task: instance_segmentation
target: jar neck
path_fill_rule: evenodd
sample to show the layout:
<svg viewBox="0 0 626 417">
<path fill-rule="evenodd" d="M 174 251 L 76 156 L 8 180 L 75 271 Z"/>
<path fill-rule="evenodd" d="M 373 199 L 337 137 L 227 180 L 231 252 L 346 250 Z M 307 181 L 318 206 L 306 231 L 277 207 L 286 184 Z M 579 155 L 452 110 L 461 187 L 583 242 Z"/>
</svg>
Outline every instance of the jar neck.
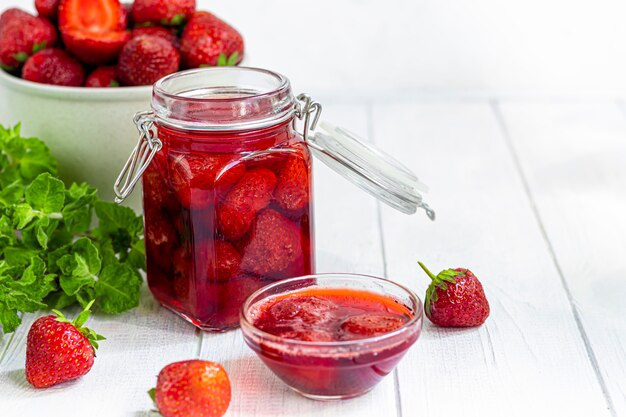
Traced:
<svg viewBox="0 0 626 417">
<path fill-rule="evenodd" d="M 158 135 L 165 149 L 190 152 L 237 153 L 269 149 L 286 144 L 299 137 L 294 127 L 294 119 L 293 118 L 262 129 L 226 131 L 203 131 L 180 129 L 157 122 Z"/>
</svg>

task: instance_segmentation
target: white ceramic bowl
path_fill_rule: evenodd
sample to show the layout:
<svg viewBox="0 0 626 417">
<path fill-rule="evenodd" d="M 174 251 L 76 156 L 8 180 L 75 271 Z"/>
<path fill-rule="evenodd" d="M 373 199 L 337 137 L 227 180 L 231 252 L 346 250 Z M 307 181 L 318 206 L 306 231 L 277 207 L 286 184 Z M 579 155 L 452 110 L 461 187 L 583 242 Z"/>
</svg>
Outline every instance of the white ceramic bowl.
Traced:
<svg viewBox="0 0 626 417">
<path fill-rule="evenodd" d="M 67 181 L 86 181 L 99 190 L 101 198 L 113 201 L 113 183 L 139 137 L 132 118 L 136 112 L 150 109 L 152 86 L 112 88 L 102 88 L 62 87 L 29 82 L 10 75 L 0 69 L 0 123 L 9 127 L 21 121 L 23 135 L 38 137 L 47 143 L 52 153 L 59 161 L 60 176 Z M 141 193 L 138 187 L 125 203 L 137 211 L 141 209 Z"/>
</svg>

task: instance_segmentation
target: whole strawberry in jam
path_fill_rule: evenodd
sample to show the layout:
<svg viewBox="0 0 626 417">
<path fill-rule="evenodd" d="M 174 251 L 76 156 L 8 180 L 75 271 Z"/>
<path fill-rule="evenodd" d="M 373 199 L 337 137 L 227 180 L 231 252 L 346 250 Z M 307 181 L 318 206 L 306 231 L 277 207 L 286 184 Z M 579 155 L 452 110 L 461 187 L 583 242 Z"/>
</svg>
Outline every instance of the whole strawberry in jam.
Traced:
<svg viewBox="0 0 626 417">
<path fill-rule="evenodd" d="M 243 59 L 244 49 L 243 37 L 230 25 L 208 12 L 196 12 L 192 16 L 185 28 L 181 40 L 181 52 L 183 64 L 188 68 L 195 68 L 203 66 L 230 66 L 238 64 Z"/>
<path fill-rule="evenodd" d="M 490 308 L 481 283 L 471 271 L 463 268 L 449 269 L 442 271 L 436 276 L 426 268 L 424 264 L 419 262 L 420 267 L 425 271 L 432 281 L 426 292 L 425 301 L 425 311 L 427 316 L 433 323 L 443 327 L 475 327 L 484 323 L 490 312 Z"/>
<path fill-rule="evenodd" d="M 235 184 L 219 207 L 217 213 L 218 229 L 228 240 L 236 240 L 244 236 L 251 226 L 255 218 L 257 212 L 268 206 L 272 196 L 276 183 L 276 176 L 272 171 L 262 168 L 247 171 L 240 180 Z"/>
<path fill-rule="evenodd" d="M 292 156 L 286 162 L 280 172 L 274 194 L 274 198 L 279 206 L 288 212 L 299 213 L 309 204 L 309 190 L 310 186 L 309 173 L 309 168 L 306 161 L 301 156 Z"/>
<path fill-rule="evenodd" d="M 9 9 L 0 16 L 0 66 L 5 69 L 12 71 L 17 70 L 32 55 L 46 48 L 54 47 L 58 39 L 57 33 L 55 28 L 48 20 L 31 15 L 18 9 Z"/>
<path fill-rule="evenodd" d="M 161 370 L 158 376 L 156 388 L 148 391 L 155 402 L 160 413 L 165 417 L 221 417 L 226 413 L 231 399 L 231 388 L 228 375 L 221 365 L 212 362 L 200 360 L 188 360 L 169 364 Z"/>
<path fill-rule="evenodd" d="M 82 327 L 89 318 L 92 302 L 71 322 L 61 313 L 55 310 L 56 316 L 50 315 L 37 319 L 30 328 L 27 338 L 26 359 L 26 377 L 29 383 L 37 388 L 44 388 L 81 377 L 90 371 L 94 363 L 95 351 L 98 347 L 98 341 L 105 339 L 90 329 Z"/>
<path fill-rule="evenodd" d="M 33 82 L 65 86 L 72 86 L 77 87 L 83 85 L 84 77 L 84 70 L 81 64 L 77 60 L 61 49 L 52 48 L 40 51 L 28 59 L 22 70 L 22 78 Z"/>
</svg>

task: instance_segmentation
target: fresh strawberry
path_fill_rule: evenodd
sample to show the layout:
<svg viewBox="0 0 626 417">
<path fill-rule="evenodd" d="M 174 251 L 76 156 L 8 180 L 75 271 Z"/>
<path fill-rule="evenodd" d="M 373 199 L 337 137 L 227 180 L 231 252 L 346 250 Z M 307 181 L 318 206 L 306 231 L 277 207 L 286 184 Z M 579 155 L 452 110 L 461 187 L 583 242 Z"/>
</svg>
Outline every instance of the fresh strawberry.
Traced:
<svg viewBox="0 0 626 417">
<path fill-rule="evenodd" d="M 180 41 L 174 32 L 170 29 L 158 26 L 144 26 L 133 29 L 131 34 L 132 38 L 135 38 L 142 35 L 150 35 L 160 37 L 169 41 L 177 48 L 179 47 Z"/>
<path fill-rule="evenodd" d="M 244 236 L 249 229 L 253 222 L 257 212 L 268 206 L 274 189 L 276 184 L 276 176 L 272 171 L 262 168 L 248 171 L 233 187 L 217 210 L 217 222 L 218 230 L 229 240 L 237 240 Z"/>
<path fill-rule="evenodd" d="M 357 315 L 349 317 L 341 324 L 340 328 L 345 332 L 342 336 L 344 339 L 348 339 L 377 336 L 399 329 L 406 323 L 406 319 L 401 315 L 382 313 L 378 314 L 368 313 L 367 314 Z"/>
<path fill-rule="evenodd" d="M 66 48 L 75 55 L 83 62 L 92 65 L 100 65 L 112 62 L 116 60 L 122 48 L 130 38 L 130 33 L 126 31 L 126 20 L 123 8 L 118 0 L 61 0 L 59 7 L 59 25 Z"/>
<path fill-rule="evenodd" d="M 171 183 L 182 205 L 188 208 L 200 209 L 210 207 L 214 202 L 216 192 L 218 197 L 226 194 L 231 188 L 244 174 L 246 170 L 243 163 L 234 163 L 232 154 L 182 154 L 173 156 L 170 160 Z"/>
<path fill-rule="evenodd" d="M 131 36 L 129 32 L 125 31 L 95 32 L 78 29 L 71 29 L 63 32 L 62 35 L 67 50 L 71 52 L 83 62 L 92 65 L 100 65 L 113 62 L 116 60 L 125 44 L 129 41 Z"/>
<path fill-rule="evenodd" d="M 81 377 L 89 372 L 94 363 L 95 351 L 98 347 L 98 341 L 105 339 L 90 329 L 82 327 L 89 318 L 92 302 L 71 322 L 60 313 L 54 309 L 56 316 L 50 315 L 39 318 L 32 325 L 27 336 L 26 359 L 26 377 L 29 383 L 37 388 L 44 388 Z"/>
<path fill-rule="evenodd" d="M 287 161 L 280 172 L 274 194 L 274 198 L 278 206 L 289 212 L 298 213 L 308 206 L 309 202 L 309 191 L 310 187 L 309 168 L 306 162 L 299 156 L 292 156 Z"/>
<path fill-rule="evenodd" d="M 426 292 L 425 301 L 425 311 L 427 316 L 433 323 L 443 327 L 471 327 L 478 326 L 484 323 L 490 312 L 490 308 L 481 283 L 472 272 L 465 268 L 449 269 L 442 271 L 436 276 L 426 268 L 420 261 L 419 266 L 425 271 L 432 281 Z"/>
<path fill-rule="evenodd" d="M 35 0 L 35 6 L 39 16 L 53 21 L 56 20 L 57 15 L 60 2 L 60 0 Z"/>
<path fill-rule="evenodd" d="M 31 81 L 39 83 L 67 86 L 82 86 L 84 79 L 84 69 L 80 63 L 66 52 L 60 49 L 53 48 L 43 50 L 30 57 L 22 69 L 22 78 Z"/>
<path fill-rule="evenodd" d="M 9 8 L 3 12 L 0 16 L 0 31 L 4 25 L 12 21 L 25 21 L 23 20 L 33 16 L 28 13 L 20 9 L 16 8 Z"/>
<path fill-rule="evenodd" d="M 116 66 L 108 66 L 106 67 L 99 67 L 94 70 L 87 78 L 85 82 L 85 87 L 103 88 L 114 87 L 119 87 L 119 82 L 117 79 L 116 70 Z"/>
<path fill-rule="evenodd" d="M 5 69 L 12 71 L 18 69 L 32 55 L 43 49 L 54 47 L 58 39 L 57 33 L 55 28 L 48 20 L 34 16 L 16 9 L 9 9 L 0 16 L 0 66 Z"/>
<path fill-rule="evenodd" d="M 163 368 L 158 375 L 157 384 L 149 393 L 163 417 L 220 417 L 225 414 L 229 406 L 231 398 L 231 386 L 227 373 L 221 365 L 212 362 L 200 360 L 188 360 L 169 364 Z"/>
<path fill-rule="evenodd" d="M 246 271 L 260 275 L 273 275 L 289 269 L 302 258 L 303 254 L 300 232 L 297 226 L 279 213 L 271 209 L 267 209 L 259 213 L 251 229 L 250 236 L 242 256 L 241 268 Z"/>
<path fill-rule="evenodd" d="M 178 26 L 185 22 L 188 18 L 195 11 L 196 5 L 196 0 L 135 0 L 132 10 L 132 17 L 135 24 L 139 25 L 148 24 L 152 24 L 168 26 Z"/>
<path fill-rule="evenodd" d="M 230 25 L 208 12 L 195 12 L 185 27 L 181 40 L 181 53 L 183 65 L 188 68 L 195 68 L 203 66 L 218 66 L 235 65 L 242 61 L 244 50 L 244 44 L 242 36 Z"/>
<path fill-rule="evenodd" d="M 179 69 L 180 56 L 176 48 L 168 41 L 160 37 L 155 36 L 143 35 L 130 40 L 123 48 L 119 58 L 118 67 L 118 77 L 123 84 L 131 86 L 148 85 L 152 85 L 161 78 L 175 72 Z"/>
</svg>

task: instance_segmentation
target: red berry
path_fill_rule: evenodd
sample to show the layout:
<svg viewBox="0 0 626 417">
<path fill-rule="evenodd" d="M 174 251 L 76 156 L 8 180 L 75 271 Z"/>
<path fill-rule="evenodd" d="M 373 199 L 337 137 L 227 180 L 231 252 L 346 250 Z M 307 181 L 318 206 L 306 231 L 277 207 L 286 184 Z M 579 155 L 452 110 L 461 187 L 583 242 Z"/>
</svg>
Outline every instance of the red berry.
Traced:
<svg viewBox="0 0 626 417">
<path fill-rule="evenodd" d="M 244 50 L 244 44 L 242 36 L 232 27 L 225 22 L 208 12 L 195 12 L 185 27 L 181 40 L 181 53 L 183 65 L 189 68 L 196 68 L 202 66 L 235 65 L 242 61 Z"/>
<path fill-rule="evenodd" d="M 168 41 L 162 38 L 155 36 L 143 35 L 130 40 L 123 48 L 119 58 L 118 67 L 118 77 L 123 84 L 131 86 L 148 85 L 152 85 L 161 78 L 179 70 L 180 55 L 174 46 Z"/>
<path fill-rule="evenodd" d="M 253 222 L 257 212 L 268 206 L 274 189 L 276 184 L 276 176 L 272 171 L 262 168 L 246 172 L 240 180 L 233 187 L 217 210 L 217 221 L 218 229 L 228 240 L 237 240 L 244 236 L 249 229 Z"/>
<path fill-rule="evenodd" d="M 310 187 L 309 168 L 306 161 L 299 156 L 292 156 L 287 161 L 280 172 L 274 194 L 277 205 L 287 211 L 296 213 L 300 212 L 308 206 L 309 202 L 309 191 Z"/>
<path fill-rule="evenodd" d="M 160 37 L 168 41 L 178 49 L 180 41 L 172 29 L 170 29 L 158 26 L 145 26 L 143 27 L 138 27 L 132 30 L 131 37 L 135 38 L 142 35 L 150 35 Z"/>
<path fill-rule="evenodd" d="M 35 6 L 38 12 L 39 16 L 53 21 L 56 19 L 59 6 L 61 0 L 35 0 Z"/>
<path fill-rule="evenodd" d="M 41 50 L 55 46 L 58 39 L 57 33 L 55 28 L 48 20 L 30 15 L 17 9 L 9 9 L 0 16 L 0 65 L 4 68 L 10 70 L 17 70 L 31 56 Z"/>
<path fill-rule="evenodd" d="M 214 202 L 214 198 L 226 194 L 230 189 L 245 173 L 245 165 L 240 163 L 234 163 L 233 156 L 228 154 L 181 154 L 172 156 L 170 163 L 171 182 L 181 204 L 188 208 L 202 209 L 211 206 Z"/>
<path fill-rule="evenodd" d="M 196 5 L 196 0 L 135 0 L 132 9 L 132 16 L 134 23 L 139 25 L 149 23 L 167 26 L 178 26 L 186 21 L 191 14 L 195 11 Z"/>
<path fill-rule="evenodd" d="M 312 296 L 299 296 L 295 297 L 289 297 L 277 302 L 270 307 L 267 312 L 270 318 L 263 321 L 277 327 L 283 327 L 285 326 L 295 328 L 305 325 L 320 325 L 328 322 L 333 319 L 333 311 L 338 307 L 334 303 L 326 299 Z"/>
<path fill-rule="evenodd" d="M 93 32 L 93 31 L 78 29 L 69 29 L 61 33 L 67 50 L 71 52 L 83 62 L 92 65 L 100 65 L 113 62 L 116 60 L 125 44 L 129 41 L 131 34 L 126 31 Z"/>
<path fill-rule="evenodd" d="M 84 70 L 81 64 L 74 58 L 61 49 L 46 49 L 37 53 L 28 59 L 22 70 L 22 78 L 31 81 L 39 83 L 67 86 L 82 86 L 84 79 Z"/>
<path fill-rule="evenodd" d="M 425 301 L 425 311 L 427 316 L 433 323 L 443 327 L 472 327 L 482 325 L 491 311 L 481 283 L 472 272 L 465 268 L 450 269 L 442 271 L 435 277 L 420 261 L 420 267 L 428 274 L 432 281 L 426 292 Z"/>
<path fill-rule="evenodd" d="M 261 275 L 274 275 L 290 269 L 302 259 L 303 253 L 300 231 L 297 225 L 274 210 L 268 209 L 259 213 L 250 231 L 250 236 L 242 256 L 241 268 L 245 271 Z"/>
<path fill-rule="evenodd" d="M 106 67 L 99 67 L 94 70 L 87 78 L 85 82 L 85 87 L 103 88 L 112 87 L 118 87 L 119 83 L 116 76 L 116 67 L 112 66 Z"/>
<path fill-rule="evenodd" d="M 130 33 L 126 31 L 126 21 L 123 8 L 118 0 L 61 0 L 59 8 L 59 27 L 67 49 L 79 58 L 82 62 L 92 65 L 101 65 L 115 61 L 124 45 L 130 38 Z"/>
<path fill-rule="evenodd" d="M 88 329 L 82 327 L 89 317 L 90 303 L 83 312 L 79 314 L 73 322 L 68 321 L 62 314 L 57 312 L 57 316 L 50 315 L 39 318 L 32 325 L 27 336 L 26 359 L 26 377 L 29 383 L 37 388 L 44 388 L 81 377 L 90 371 L 94 362 L 95 350 L 98 346 L 98 341 L 105 338 Z"/>
<path fill-rule="evenodd" d="M 189 360 L 169 364 L 160 371 L 157 381 L 157 385 L 154 391 L 154 399 L 160 413 L 165 417 L 221 417 L 226 413 L 231 399 L 231 386 L 227 373 L 220 364 L 201 360 Z"/>
<path fill-rule="evenodd" d="M 342 337 L 350 339 L 377 336 L 399 329 L 408 321 L 405 317 L 395 314 L 381 313 L 377 314 L 371 313 L 366 314 L 356 315 L 348 318 L 341 324 L 340 328 L 345 332 Z"/>
<path fill-rule="evenodd" d="M 170 256 L 173 252 L 178 242 L 178 237 L 175 231 L 174 226 L 165 212 L 158 207 L 148 207 L 145 211 L 145 238 L 146 252 L 149 262 L 154 262 L 165 272 L 169 271 L 171 266 L 171 260 Z"/>
</svg>

